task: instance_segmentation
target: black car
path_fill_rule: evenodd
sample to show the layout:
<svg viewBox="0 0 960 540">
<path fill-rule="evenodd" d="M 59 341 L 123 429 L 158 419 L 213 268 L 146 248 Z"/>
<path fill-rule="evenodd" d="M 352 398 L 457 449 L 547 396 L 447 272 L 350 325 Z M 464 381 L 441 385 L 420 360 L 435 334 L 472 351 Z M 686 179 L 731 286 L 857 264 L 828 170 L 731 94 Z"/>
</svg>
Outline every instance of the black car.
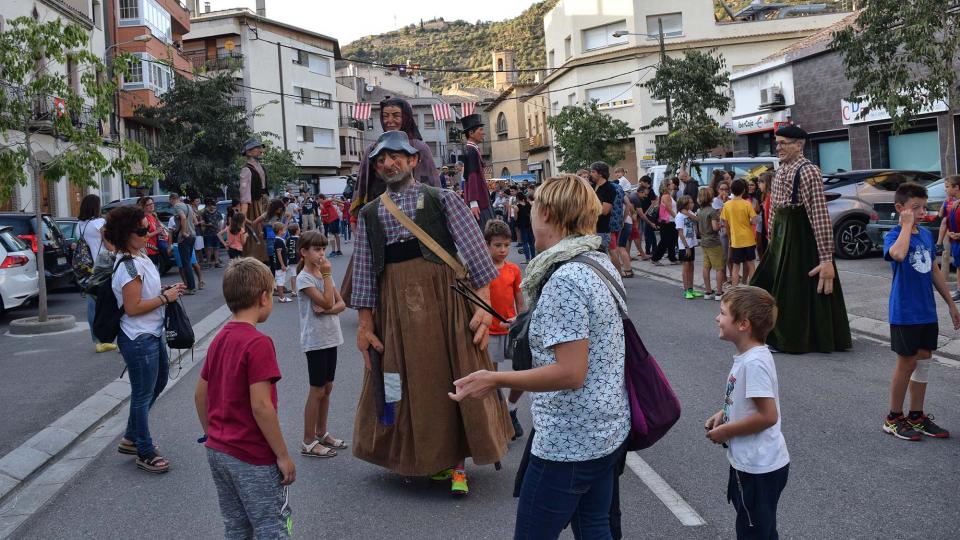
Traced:
<svg viewBox="0 0 960 540">
<path fill-rule="evenodd" d="M 156 195 L 151 197 L 154 201 L 156 214 L 159 220 L 165 225 L 169 219 L 173 214 L 173 210 L 172 206 L 169 202 L 169 195 Z M 111 210 L 120 206 L 129 206 L 136 205 L 140 197 L 129 197 L 112 201 L 101 206 L 101 211 L 104 216 Z"/>
<path fill-rule="evenodd" d="M 68 241 L 64 237 L 52 216 L 45 214 L 41 217 L 43 222 L 44 260 L 45 278 L 48 289 L 55 289 L 75 286 L 74 274 L 70 262 L 70 254 Z M 0 226 L 10 226 L 18 237 L 30 246 L 35 254 L 38 250 L 38 236 L 35 215 L 31 213 L 19 212 L 0 212 Z"/>
</svg>

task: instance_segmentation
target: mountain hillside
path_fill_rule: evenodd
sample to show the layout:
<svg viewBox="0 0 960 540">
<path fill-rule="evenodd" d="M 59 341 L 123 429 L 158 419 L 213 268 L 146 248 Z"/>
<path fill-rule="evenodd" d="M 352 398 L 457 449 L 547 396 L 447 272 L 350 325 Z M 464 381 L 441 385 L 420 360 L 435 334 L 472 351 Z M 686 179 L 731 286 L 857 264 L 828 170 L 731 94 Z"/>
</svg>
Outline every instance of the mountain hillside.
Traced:
<svg viewBox="0 0 960 540">
<path fill-rule="evenodd" d="M 543 26 L 543 16 L 556 4 L 557 0 L 545 0 L 534 4 L 515 18 L 497 22 L 477 22 L 431 20 L 380 35 L 363 37 L 342 47 L 343 58 L 389 64 L 402 64 L 408 61 L 425 66 L 448 69 L 491 69 L 491 51 L 500 48 L 515 50 L 518 68 L 537 68 L 545 65 Z M 492 87 L 491 72 L 478 73 L 424 72 L 434 90 L 440 90 L 454 83 L 460 83 L 466 86 Z M 521 82 L 533 81 L 533 72 L 520 73 Z"/>
</svg>

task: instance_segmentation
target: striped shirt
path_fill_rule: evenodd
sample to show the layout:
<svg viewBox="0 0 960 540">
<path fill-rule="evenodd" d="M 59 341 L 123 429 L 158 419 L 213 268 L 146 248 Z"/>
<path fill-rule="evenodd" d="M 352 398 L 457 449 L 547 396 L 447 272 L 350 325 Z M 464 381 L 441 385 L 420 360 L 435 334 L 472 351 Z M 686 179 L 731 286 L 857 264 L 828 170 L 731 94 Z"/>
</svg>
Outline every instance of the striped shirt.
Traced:
<svg viewBox="0 0 960 540">
<path fill-rule="evenodd" d="M 771 191 L 771 205 L 774 209 L 793 206 L 792 201 L 793 182 L 795 174 L 799 167 L 803 166 L 800 177 L 797 193 L 798 206 L 802 205 L 806 210 L 814 235 L 819 256 L 820 263 L 832 261 L 834 248 L 831 223 L 823 190 L 823 180 L 820 168 L 804 157 L 800 157 L 792 162 L 782 162 L 776 172 L 773 181 Z"/>
<path fill-rule="evenodd" d="M 499 275 L 491 260 L 488 249 L 478 225 L 470 210 L 457 194 L 449 190 L 440 189 L 440 199 L 447 226 L 453 238 L 460 257 L 469 271 L 472 284 L 475 288 L 486 286 Z M 361 214 L 357 225 L 353 272 L 352 308 L 376 308 L 378 299 L 377 278 L 363 214 Z M 387 245 L 415 239 L 415 235 L 403 227 L 382 203 L 378 209 L 378 217 L 384 228 Z M 415 182 L 401 192 L 387 191 L 390 197 L 409 218 L 415 219 L 417 202 L 420 191 L 420 184 Z"/>
</svg>

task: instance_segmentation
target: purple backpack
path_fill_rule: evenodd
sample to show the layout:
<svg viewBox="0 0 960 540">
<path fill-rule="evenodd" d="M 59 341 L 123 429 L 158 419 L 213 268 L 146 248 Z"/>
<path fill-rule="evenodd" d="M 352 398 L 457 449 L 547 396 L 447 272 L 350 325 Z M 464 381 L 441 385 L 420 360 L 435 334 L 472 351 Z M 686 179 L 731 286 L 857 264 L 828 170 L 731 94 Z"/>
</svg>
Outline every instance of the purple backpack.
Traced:
<svg viewBox="0 0 960 540">
<path fill-rule="evenodd" d="M 666 434 L 679 419 L 681 414 L 680 402 L 660 367 L 653 356 L 649 353 L 619 300 L 626 298 L 625 291 L 603 266 L 587 256 L 576 256 L 570 262 L 580 262 L 592 267 L 614 296 L 615 301 L 621 313 L 625 340 L 625 384 L 631 412 L 631 427 L 627 445 L 629 451 L 644 449 L 650 447 Z"/>
</svg>

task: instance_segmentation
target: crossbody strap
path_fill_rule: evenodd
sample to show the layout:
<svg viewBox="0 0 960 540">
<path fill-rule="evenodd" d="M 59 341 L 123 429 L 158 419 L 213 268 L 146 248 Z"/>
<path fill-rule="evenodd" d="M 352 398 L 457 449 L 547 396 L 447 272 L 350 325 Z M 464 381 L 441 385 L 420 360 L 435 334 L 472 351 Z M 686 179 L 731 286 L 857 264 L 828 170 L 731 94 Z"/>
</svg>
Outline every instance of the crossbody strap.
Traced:
<svg viewBox="0 0 960 540">
<path fill-rule="evenodd" d="M 428 234 L 403 212 L 389 196 L 385 191 L 380 197 L 380 201 L 387 209 L 400 223 L 405 228 L 410 232 L 433 253 L 439 257 L 449 266 L 453 269 L 456 275 L 457 279 L 467 279 L 468 273 L 463 264 L 451 255 L 448 251 L 444 249 Z"/>
<path fill-rule="evenodd" d="M 628 319 L 629 317 L 625 306 L 626 296 L 625 290 L 601 264 L 588 256 L 582 254 L 570 259 L 570 262 L 579 262 L 587 265 L 593 269 L 598 276 L 605 284 L 613 296 L 619 312 L 622 319 Z"/>
</svg>

